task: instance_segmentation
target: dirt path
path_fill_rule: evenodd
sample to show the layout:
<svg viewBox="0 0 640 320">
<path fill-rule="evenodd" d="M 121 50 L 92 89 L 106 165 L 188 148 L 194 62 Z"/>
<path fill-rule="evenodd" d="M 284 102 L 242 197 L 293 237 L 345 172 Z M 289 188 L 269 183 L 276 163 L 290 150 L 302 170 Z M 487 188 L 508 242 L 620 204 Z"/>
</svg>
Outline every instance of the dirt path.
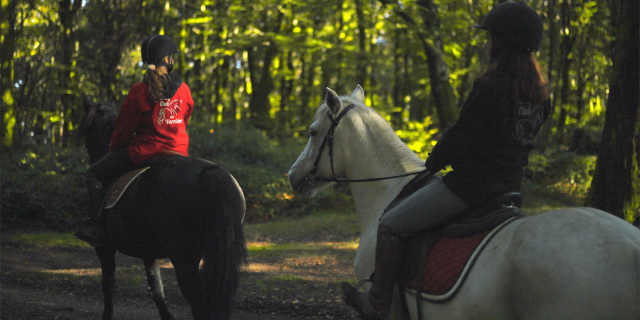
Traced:
<svg viewBox="0 0 640 320">
<path fill-rule="evenodd" d="M 2 311 L 1 319 L 27 319 L 31 320 L 48 319 L 67 319 L 71 320 L 98 319 L 102 316 L 102 303 L 94 299 L 88 299 L 76 296 L 71 293 L 45 292 L 27 288 L 3 287 L 1 303 Z M 132 303 L 114 303 L 115 319 L 158 319 L 158 312 L 152 302 L 149 300 Z M 231 319 L 236 320 L 283 320 L 300 319 L 290 317 L 256 313 L 244 311 L 237 311 Z M 172 312 L 177 320 L 184 319 L 191 319 L 189 307 L 182 305 L 172 307 Z"/>
<path fill-rule="evenodd" d="M 0 319 L 100 319 L 102 312 L 102 296 L 100 282 L 99 262 L 92 249 L 75 247 L 37 247 L 9 240 L 3 235 L 0 265 L 1 269 Z M 328 283 L 324 280 L 305 280 L 296 273 L 302 271 L 320 274 L 341 269 L 321 261 L 312 262 L 310 267 L 303 261 L 292 261 L 271 257 L 250 259 L 250 265 L 243 274 L 236 304 L 235 320 L 349 319 L 356 319 L 356 314 L 342 303 L 336 283 Z M 146 292 L 146 280 L 141 260 L 117 254 L 117 264 L 115 302 L 115 319 L 158 319 L 158 312 Z M 164 261 L 162 269 L 167 304 L 177 319 L 191 319 L 189 307 L 179 291 L 170 262 Z M 299 269 L 287 267 L 287 264 L 300 265 Z M 323 274 L 331 280 L 332 274 Z M 276 269 L 276 275 L 269 273 Z M 292 270 L 288 274 L 282 270 Z"/>
</svg>

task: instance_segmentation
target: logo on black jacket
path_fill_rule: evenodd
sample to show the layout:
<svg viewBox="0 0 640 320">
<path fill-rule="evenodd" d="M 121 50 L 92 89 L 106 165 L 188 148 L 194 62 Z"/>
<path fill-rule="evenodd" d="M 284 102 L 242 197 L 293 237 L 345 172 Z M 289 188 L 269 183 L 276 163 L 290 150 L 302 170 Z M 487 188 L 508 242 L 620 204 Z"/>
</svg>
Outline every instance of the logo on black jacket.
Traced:
<svg viewBox="0 0 640 320">
<path fill-rule="evenodd" d="M 526 103 L 518 102 L 517 107 L 517 113 L 515 117 L 515 126 L 512 134 L 513 138 L 524 146 L 529 146 L 533 145 L 533 140 L 535 135 L 538 131 L 544 121 L 544 109 L 543 105 L 537 105 L 532 107 L 531 103 Z"/>
</svg>

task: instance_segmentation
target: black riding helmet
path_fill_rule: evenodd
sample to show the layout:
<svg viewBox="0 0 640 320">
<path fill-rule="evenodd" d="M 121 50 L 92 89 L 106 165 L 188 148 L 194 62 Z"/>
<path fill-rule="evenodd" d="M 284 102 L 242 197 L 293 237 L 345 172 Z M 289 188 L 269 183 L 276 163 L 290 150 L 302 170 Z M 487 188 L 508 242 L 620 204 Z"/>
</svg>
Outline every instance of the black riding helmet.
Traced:
<svg viewBox="0 0 640 320">
<path fill-rule="evenodd" d="M 522 2 L 506 2 L 497 5 L 487 14 L 480 25 L 474 25 L 474 27 L 501 34 L 518 49 L 529 52 L 536 52 L 539 48 L 542 39 L 543 27 L 542 21 L 537 12 Z"/>
<path fill-rule="evenodd" d="M 163 58 L 174 53 L 180 53 L 176 44 L 169 36 L 163 35 L 152 35 L 143 40 L 141 48 L 142 61 L 146 64 L 155 64 L 167 67 L 167 68 L 170 73 L 173 66 L 159 61 Z"/>
</svg>

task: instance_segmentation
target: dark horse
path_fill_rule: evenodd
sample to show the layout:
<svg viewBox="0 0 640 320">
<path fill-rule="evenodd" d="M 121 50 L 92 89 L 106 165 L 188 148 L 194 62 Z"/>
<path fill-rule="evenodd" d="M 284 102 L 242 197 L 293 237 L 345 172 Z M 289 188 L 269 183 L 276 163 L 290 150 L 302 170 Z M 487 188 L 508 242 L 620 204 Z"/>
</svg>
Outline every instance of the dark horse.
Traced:
<svg viewBox="0 0 640 320">
<path fill-rule="evenodd" d="M 158 259 L 169 258 L 174 267 L 180 290 L 191 306 L 193 319 L 230 319 L 239 280 L 240 268 L 246 262 L 247 252 L 242 225 L 246 207 L 243 192 L 233 177 L 222 167 L 202 159 L 179 156 L 170 156 L 156 162 L 131 184 L 116 206 L 103 212 L 111 244 L 103 248 L 95 249 L 102 267 L 102 286 L 104 297 L 104 307 L 103 320 L 113 319 L 113 295 L 115 280 L 115 254 L 116 250 L 126 255 L 143 259 L 147 275 L 150 295 L 158 308 L 162 319 L 174 319 L 166 307 Z M 108 147 L 117 113 L 115 103 L 94 103 L 85 96 L 83 103 L 85 113 L 79 130 L 84 138 L 91 164 L 98 160 L 108 152 Z"/>
</svg>

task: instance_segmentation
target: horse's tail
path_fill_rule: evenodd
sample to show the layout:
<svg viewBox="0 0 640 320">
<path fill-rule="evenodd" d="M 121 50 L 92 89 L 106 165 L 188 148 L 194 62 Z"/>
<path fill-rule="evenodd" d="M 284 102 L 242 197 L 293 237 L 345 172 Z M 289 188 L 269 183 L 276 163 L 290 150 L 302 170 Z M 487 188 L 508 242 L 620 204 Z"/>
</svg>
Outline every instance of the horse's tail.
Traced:
<svg viewBox="0 0 640 320">
<path fill-rule="evenodd" d="M 230 319 L 235 297 L 239 283 L 240 269 L 247 261 L 247 249 L 242 225 L 246 208 L 245 199 L 241 188 L 231 174 L 218 165 L 213 165 L 203 169 L 199 176 L 200 188 L 205 207 L 208 211 L 205 225 L 206 229 L 205 233 L 206 247 L 203 257 L 203 264 L 200 270 L 200 274 L 204 284 L 206 313 L 214 316 L 210 319 Z"/>
</svg>

